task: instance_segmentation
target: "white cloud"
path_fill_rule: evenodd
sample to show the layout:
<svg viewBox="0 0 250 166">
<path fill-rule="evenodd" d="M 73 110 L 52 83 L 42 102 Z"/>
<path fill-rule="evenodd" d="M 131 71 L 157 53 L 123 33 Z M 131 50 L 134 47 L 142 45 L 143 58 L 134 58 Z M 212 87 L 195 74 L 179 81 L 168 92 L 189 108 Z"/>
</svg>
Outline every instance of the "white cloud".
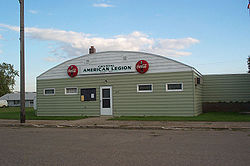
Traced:
<svg viewBox="0 0 250 166">
<path fill-rule="evenodd" d="M 19 27 L 15 26 L 12 26 L 4 24 L 0 24 L 0 27 L 6 28 L 14 31 L 19 31 Z"/>
<path fill-rule="evenodd" d="M 93 4 L 93 7 L 102 7 L 103 8 L 114 7 L 114 5 L 112 5 L 104 3 L 100 3 L 96 4 L 97 3 Z"/>
<path fill-rule="evenodd" d="M 44 58 L 45 61 L 52 62 L 61 62 L 65 60 L 66 59 L 59 57 L 61 56 L 51 56 Z"/>
<path fill-rule="evenodd" d="M 199 43 L 199 40 L 189 37 L 188 38 L 178 39 L 160 39 L 159 42 L 161 46 L 165 46 L 165 48 L 172 49 L 184 49 L 188 47 L 190 47 L 190 45 L 197 43 Z"/>
<path fill-rule="evenodd" d="M 57 61 L 64 60 L 73 56 L 83 55 L 88 53 L 88 49 L 91 45 L 95 46 L 98 52 L 105 51 L 125 50 L 128 51 L 141 51 L 153 53 L 158 54 L 165 56 L 187 56 L 192 53 L 184 50 L 195 44 L 199 43 L 199 40 L 191 37 L 184 38 L 178 39 L 173 39 L 163 38 L 161 39 L 153 38 L 146 34 L 138 31 L 135 31 L 129 34 L 123 35 L 117 35 L 109 38 L 95 37 L 89 34 L 85 34 L 80 32 L 68 31 L 61 30 L 55 29 L 45 29 L 30 27 L 25 28 L 26 36 L 33 39 L 44 41 L 49 41 L 53 42 L 49 46 L 51 57 L 46 58 L 47 61 Z M 11 30 L 19 32 L 19 27 L 2 24 L 0 24 L 1 27 L 7 28 Z"/>
<path fill-rule="evenodd" d="M 33 14 L 37 14 L 39 12 L 35 10 L 28 10 L 29 13 Z"/>
<path fill-rule="evenodd" d="M 0 33 L 0 40 L 3 40 L 4 39 Z M 0 54 L 2 54 L 2 50 L 0 48 Z M 1 45 L 0 44 L 0 46 L 1 46 Z"/>
</svg>

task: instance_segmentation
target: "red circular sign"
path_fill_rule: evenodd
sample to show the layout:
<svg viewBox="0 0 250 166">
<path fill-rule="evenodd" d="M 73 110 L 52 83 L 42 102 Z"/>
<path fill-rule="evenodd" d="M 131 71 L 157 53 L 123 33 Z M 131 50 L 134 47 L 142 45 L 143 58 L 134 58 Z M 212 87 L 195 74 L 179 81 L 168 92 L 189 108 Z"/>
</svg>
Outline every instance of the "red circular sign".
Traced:
<svg viewBox="0 0 250 166">
<path fill-rule="evenodd" d="M 78 68 L 74 65 L 70 65 L 67 70 L 68 75 L 71 77 L 75 77 L 78 73 Z"/>
<path fill-rule="evenodd" d="M 137 72 L 141 73 L 142 74 L 148 71 L 149 65 L 147 61 L 143 60 L 139 60 L 136 64 L 136 68 Z"/>
</svg>

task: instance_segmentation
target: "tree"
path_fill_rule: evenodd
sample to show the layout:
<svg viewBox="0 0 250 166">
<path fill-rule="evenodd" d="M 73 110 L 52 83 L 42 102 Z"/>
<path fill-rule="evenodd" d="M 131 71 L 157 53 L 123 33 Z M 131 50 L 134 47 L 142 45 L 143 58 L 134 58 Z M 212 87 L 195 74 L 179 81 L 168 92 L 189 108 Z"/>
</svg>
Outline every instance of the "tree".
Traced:
<svg viewBox="0 0 250 166">
<path fill-rule="evenodd" d="M 2 62 L 4 63 L 0 64 L 0 96 L 2 96 L 8 93 L 12 92 L 15 84 L 15 76 L 19 76 L 17 70 L 15 70 L 13 65 Z"/>
<path fill-rule="evenodd" d="M 248 63 L 247 61 L 248 65 L 248 73 L 250 73 L 250 55 L 248 58 Z"/>
</svg>

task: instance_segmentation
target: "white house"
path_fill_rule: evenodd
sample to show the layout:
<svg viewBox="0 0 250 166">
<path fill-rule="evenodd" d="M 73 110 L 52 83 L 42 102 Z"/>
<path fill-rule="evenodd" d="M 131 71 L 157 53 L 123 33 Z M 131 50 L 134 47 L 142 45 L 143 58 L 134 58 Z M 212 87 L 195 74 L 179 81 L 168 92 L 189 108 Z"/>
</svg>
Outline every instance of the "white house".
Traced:
<svg viewBox="0 0 250 166">
<path fill-rule="evenodd" d="M 20 106 L 20 92 L 16 92 L 12 93 L 6 94 L 4 96 L 0 97 L 0 100 L 7 100 L 8 104 L 8 106 Z M 36 92 L 26 92 L 25 95 L 25 107 L 33 107 L 34 105 L 34 100 L 36 97 Z"/>
</svg>

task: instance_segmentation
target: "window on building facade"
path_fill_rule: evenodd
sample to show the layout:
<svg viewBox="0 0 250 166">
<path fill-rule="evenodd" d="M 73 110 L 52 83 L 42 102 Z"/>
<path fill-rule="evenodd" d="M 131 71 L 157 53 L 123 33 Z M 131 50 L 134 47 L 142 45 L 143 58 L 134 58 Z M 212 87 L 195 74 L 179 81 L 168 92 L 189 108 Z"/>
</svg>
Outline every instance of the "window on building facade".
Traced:
<svg viewBox="0 0 250 166">
<path fill-rule="evenodd" d="M 167 83 L 166 86 L 166 91 L 183 91 L 183 83 Z"/>
<path fill-rule="evenodd" d="M 48 89 L 44 89 L 44 95 L 54 95 L 55 93 L 55 88 L 46 88 Z"/>
<path fill-rule="evenodd" d="M 65 88 L 65 94 L 78 94 L 78 88 L 72 87 L 68 88 Z"/>
<path fill-rule="evenodd" d="M 16 105 L 20 104 L 20 100 L 14 100 L 14 104 Z"/>
<path fill-rule="evenodd" d="M 137 87 L 137 92 L 152 92 L 153 90 L 153 85 L 151 84 L 138 84 Z"/>
</svg>

